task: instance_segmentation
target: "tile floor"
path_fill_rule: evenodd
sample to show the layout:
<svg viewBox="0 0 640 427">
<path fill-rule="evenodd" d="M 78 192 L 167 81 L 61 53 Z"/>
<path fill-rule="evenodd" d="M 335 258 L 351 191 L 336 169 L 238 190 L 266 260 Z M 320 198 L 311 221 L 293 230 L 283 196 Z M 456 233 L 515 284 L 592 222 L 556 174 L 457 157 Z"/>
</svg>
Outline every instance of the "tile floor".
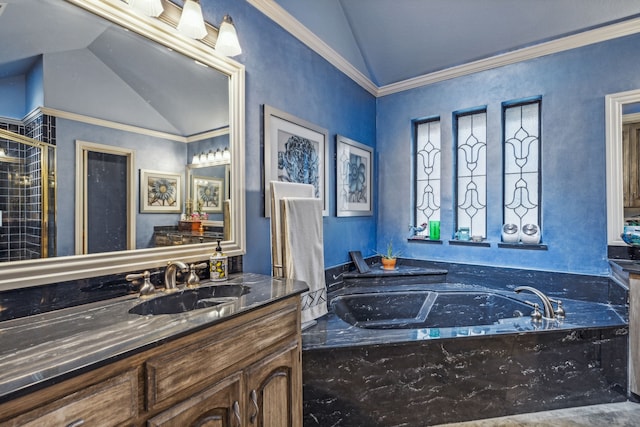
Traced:
<svg viewBox="0 0 640 427">
<path fill-rule="evenodd" d="M 640 427 L 640 403 L 623 402 L 617 403 L 596 405 L 548 411 L 465 422 L 444 424 L 439 426 L 456 427 L 582 427 Z"/>
</svg>

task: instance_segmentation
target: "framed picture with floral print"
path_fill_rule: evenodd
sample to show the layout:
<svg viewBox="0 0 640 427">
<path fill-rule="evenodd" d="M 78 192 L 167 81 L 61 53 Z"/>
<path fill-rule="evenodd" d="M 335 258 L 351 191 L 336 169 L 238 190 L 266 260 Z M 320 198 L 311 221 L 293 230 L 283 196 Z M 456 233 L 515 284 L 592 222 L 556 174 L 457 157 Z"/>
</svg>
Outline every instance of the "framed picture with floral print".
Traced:
<svg viewBox="0 0 640 427">
<path fill-rule="evenodd" d="M 372 148 L 343 136 L 337 134 L 336 139 L 336 213 L 337 217 L 354 216 L 372 216 L 372 200 L 373 152 Z"/>
<path fill-rule="evenodd" d="M 140 169 L 140 212 L 145 213 L 182 213 L 182 194 L 181 175 L 172 173 Z"/>
<path fill-rule="evenodd" d="M 322 128 L 269 106 L 264 105 L 264 174 L 265 216 L 270 217 L 270 181 L 280 181 L 311 184 L 315 187 L 315 196 L 323 201 L 323 216 L 327 216 L 329 208 L 328 191 L 328 131 Z"/>
<path fill-rule="evenodd" d="M 224 192 L 224 179 L 200 176 L 192 176 L 195 202 L 195 207 L 199 212 L 214 213 L 222 213 L 223 200 L 226 199 Z"/>
</svg>

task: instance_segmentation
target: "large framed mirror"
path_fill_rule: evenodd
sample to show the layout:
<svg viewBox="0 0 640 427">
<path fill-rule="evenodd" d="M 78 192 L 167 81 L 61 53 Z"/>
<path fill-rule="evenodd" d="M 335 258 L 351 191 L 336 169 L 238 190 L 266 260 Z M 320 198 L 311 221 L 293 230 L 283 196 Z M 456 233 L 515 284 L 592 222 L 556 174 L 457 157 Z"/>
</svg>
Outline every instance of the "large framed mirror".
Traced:
<svg viewBox="0 0 640 427">
<path fill-rule="evenodd" d="M 640 90 L 634 90 L 607 95 L 605 99 L 606 149 L 606 175 L 607 197 L 607 240 L 609 246 L 628 246 L 621 238 L 625 221 L 627 207 L 625 201 L 624 182 L 630 178 L 624 178 L 625 168 L 623 164 L 625 158 L 623 154 L 623 124 L 625 120 L 625 109 L 637 105 L 640 101 Z M 632 117 L 638 114 L 628 115 Z"/>
<path fill-rule="evenodd" d="M 223 172 L 213 170 L 212 183 L 222 184 L 220 173 L 225 180 L 219 208 L 226 202 L 227 211 L 211 212 L 207 226 L 220 228 L 225 252 L 231 256 L 245 254 L 244 135 L 244 65 L 214 52 L 216 29 L 210 26 L 205 42 L 192 40 L 178 33 L 173 24 L 176 6 L 165 0 L 169 15 L 156 19 L 137 14 L 122 0 L 5 0 L 0 7 L 0 30 L 4 47 L 0 53 L 0 129 L 0 147 L 12 161 L 0 161 L 0 171 L 6 165 L 28 171 L 16 147 L 19 142 L 38 144 L 46 155 L 40 165 L 46 176 L 39 179 L 48 203 L 40 206 L 44 250 L 36 259 L 0 259 L 0 290 L 10 289 L 158 267 L 175 258 L 187 262 L 203 259 L 214 250 L 216 243 L 207 239 L 186 240 L 180 245 L 159 245 L 154 235 L 158 229 L 178 228 L 193 194 L 191 166 L 194 153 L 214 151 L 223 144 L 227 155 Z M 97 199 L 110 205 L 110 196 L 121 194 L 126 240 L 121 246 L 103 247 L 92 253 L 79 235 L 107 226 L 96 220 L 83 223 Z M 178 204 L 176 209 L 143 209 L 147 190 L 165 177 L 173 180 L 176 200 L 162 202 Z M 116 173 L 108 169 L 91 184 L 86 179 L 92 164 L 101 166 L 124 157 L 121 169 L 128 172 L 121 183 L 109 182 L 98 190 L 93 187 Z M 30 213 L 21 215 L 4 211 L 0 235 L 9 231 L 9 221 L 26 222 Z"/>
</svg>

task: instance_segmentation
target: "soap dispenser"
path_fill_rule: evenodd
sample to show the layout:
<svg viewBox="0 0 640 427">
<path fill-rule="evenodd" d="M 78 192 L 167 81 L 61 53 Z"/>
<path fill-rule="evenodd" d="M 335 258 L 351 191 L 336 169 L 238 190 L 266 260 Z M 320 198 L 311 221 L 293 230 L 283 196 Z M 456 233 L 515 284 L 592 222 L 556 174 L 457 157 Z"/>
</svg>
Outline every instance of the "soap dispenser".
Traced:
<svg viewBox="0 0 640 427">
<path fill-rule="evenodd" d="M 220 240 L 217 240 L 217 246 L 214 253 L 210 256 L 210 279 L 213 281 L 223 281 L 227 280 L 227 274 L 228 258 L 223 252 L 220 244 Z"/>
</svg>

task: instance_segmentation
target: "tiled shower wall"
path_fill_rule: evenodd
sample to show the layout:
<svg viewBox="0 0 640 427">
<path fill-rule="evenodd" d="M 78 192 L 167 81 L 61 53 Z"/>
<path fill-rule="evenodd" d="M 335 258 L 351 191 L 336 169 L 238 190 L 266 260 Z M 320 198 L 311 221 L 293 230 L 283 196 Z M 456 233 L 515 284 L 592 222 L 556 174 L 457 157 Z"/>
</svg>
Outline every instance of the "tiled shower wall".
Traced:
<svg viewBox="0 0 640 427">
<path fill-rule="evenodd" d="M 24 163 L 8 163 L 0 162 L 0 209 L 2 213 L 2 223 L 0 229 L 0 262 L 40 258 L 42 254 L 42 213 L 43 209 L 42 196 L 42 174 L 41 149 L 3 139 L 0 139 L 0 147 L 5 148 L 9 156 L 24 159 Z M 0 128 L 44 142 L 55 144 L 55 117 L 42 115 L 29 120 L 25 125 L 0 121 Z"/>
</svg>

